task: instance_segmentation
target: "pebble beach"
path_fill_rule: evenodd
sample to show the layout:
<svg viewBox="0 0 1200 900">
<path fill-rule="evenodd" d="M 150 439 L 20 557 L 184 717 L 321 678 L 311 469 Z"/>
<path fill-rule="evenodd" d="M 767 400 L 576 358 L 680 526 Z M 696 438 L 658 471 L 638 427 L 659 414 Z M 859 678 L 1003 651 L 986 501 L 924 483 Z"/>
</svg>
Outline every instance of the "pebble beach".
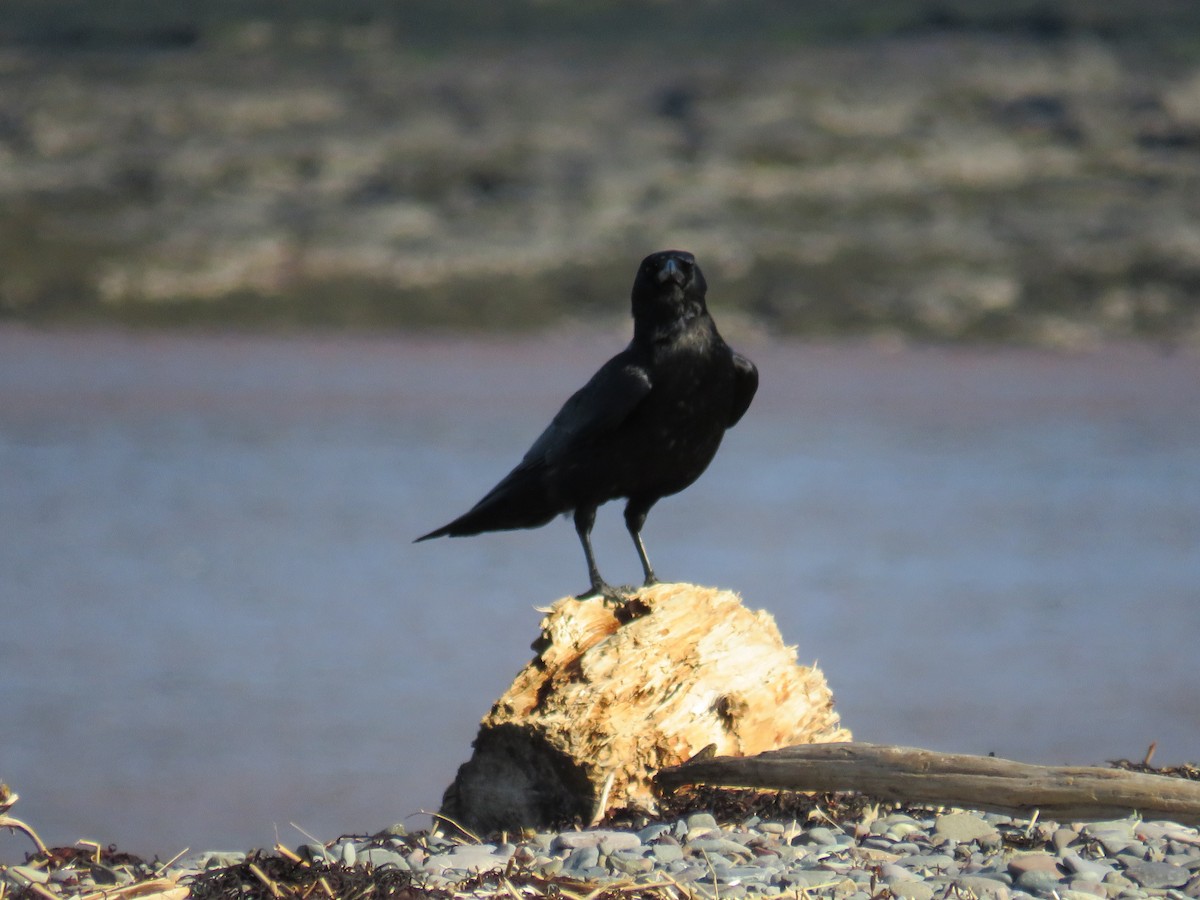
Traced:
<svg viewBox="0 0 1200 900">
<path fill-rule="evenodd" d="M 370 837 L 345 837 L 327 844 L 312 842 L 251 853 L 204 852 L 153 865 L 125 855 L 82 852 L 59 865 L 31 862 L 7 867 L 0 876 L 0 897 L 229 897 L 392 896 L 560 897 L 643 896 L 678 898 L 828 897 L 846 900 L 968 898 L 1073 900 L 1200 897 L 1200 833 L 1192 826 L 1133 818 L 1073 824 L 966 810 L 863 806 L 851 817 L 825 815 L 818 806 L 803 817 L 783 819 L 750 816 L 729 822 L 703 811 L 643 825 L 493 836 L 489 841 L 466 836 L 449 826 L 411 833 L 398 826 Z"/>
</svg>

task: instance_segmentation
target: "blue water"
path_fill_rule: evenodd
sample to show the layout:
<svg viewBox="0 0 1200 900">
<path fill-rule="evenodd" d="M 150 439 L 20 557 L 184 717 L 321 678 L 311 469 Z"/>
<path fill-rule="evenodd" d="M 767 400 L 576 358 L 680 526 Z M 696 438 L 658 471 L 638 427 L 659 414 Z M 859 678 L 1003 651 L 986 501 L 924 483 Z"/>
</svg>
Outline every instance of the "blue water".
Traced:
<svg viewBox="0 0 1200 900">
<path fill-rule="evenodd" d="M 568 521 L 532 531 L 411 545 L 411 539 L 462 512 L 513 465 L 569 393 L 627 339 L 621 331 L 501 340 L 74 333 L 0 330 L 0 777 L 23 795 L 14 811 L 55 844 L 87 838 L 145 855 L 303 841 L 295 825 L 324 840 L 404 821 L 419 828 L 466 757 L 479 719 L 528 657 L 543 605 L 586 585 L 583 559 Z M 1044 351 L 821 346 L 741 340 L 762 371 L 760 396 L 700 482 L 652 511 L 644 537 L 661 578 L 730 587 L 772 614 L 803 662 L 819 661 L 855 738 L 1051 763 L 1091 763 L 1141 755 L 1157 740 L 1157 763 L 1200 758 L 1200 355 L 1125 346 L 1076 355 Z M 641 572 L 615 505 L 601 510 L 596 552 L 608 580 L 630 582 Z M 29 842 L 0 832 L 0 860 L 20 859 Z"/>
</svg>

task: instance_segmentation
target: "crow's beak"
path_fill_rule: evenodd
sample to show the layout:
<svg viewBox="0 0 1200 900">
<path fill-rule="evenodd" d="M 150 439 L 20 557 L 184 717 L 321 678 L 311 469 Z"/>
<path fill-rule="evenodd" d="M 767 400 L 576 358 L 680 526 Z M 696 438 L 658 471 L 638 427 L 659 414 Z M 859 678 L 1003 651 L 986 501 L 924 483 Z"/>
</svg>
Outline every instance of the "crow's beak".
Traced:
<svg viewBox="0 0 1200 900">
<path fill-rule="evenodd" d="M 682 268 L 675 259 L 668 259 L 660 270 L 657 276 L 657 280 L 661 283 L 669 280 L 681 285 L 685 278 L 685 274 Z"/>
</svg>

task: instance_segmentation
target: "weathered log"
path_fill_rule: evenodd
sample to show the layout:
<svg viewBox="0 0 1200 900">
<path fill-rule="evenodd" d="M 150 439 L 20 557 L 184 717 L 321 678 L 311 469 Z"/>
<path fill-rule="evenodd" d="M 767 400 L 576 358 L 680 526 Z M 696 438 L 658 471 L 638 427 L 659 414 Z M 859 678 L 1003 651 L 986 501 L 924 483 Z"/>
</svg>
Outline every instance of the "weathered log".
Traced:
<svg viewBox="0 0 1200 900">
<path fill-rule="evenodd" d="M 538 652 L 481 723 L 472 758 L 462 766 L 443 799 L 442 813 L 476 831 L 540 827 L 575 819 L 590 821 L 611 807 L 654 808 L 653 776 L 660 768 L 680 764 L 710 744 L 721 754 L 754 753 L 798 743 L 850 739 L 833 708 L 833 697 L 819 669 L 796 664 L 795 648 L 785 646 L 770 614 L 748 610 L 736 594 L 684 584 L 665 584 L 641 590 L 624 607 L 612 607 L 599 600 L 560 599 L 549 611 L 534 649 Z"/>
<path fill-rule="evenodd" d="M 789 747 L 744 758 L 706 758 L 661 771 L 658 781 L 666 789 L 688 784 L 803 791 L 855 791 L 881 800 L 950 806 L 1029 815 L 1038 810 L 1043 817 L 1064 821 L 1122 817 L 1135 812 L 1147 817 L 1164 818 L 1185 824 L 1200 824 L 1200 782 L 1102 767 L 1054 767 L 1028 764 L 992 757 L 940 753 L 922 749 L 861 743 L 831 743 Z"/>
</svg>

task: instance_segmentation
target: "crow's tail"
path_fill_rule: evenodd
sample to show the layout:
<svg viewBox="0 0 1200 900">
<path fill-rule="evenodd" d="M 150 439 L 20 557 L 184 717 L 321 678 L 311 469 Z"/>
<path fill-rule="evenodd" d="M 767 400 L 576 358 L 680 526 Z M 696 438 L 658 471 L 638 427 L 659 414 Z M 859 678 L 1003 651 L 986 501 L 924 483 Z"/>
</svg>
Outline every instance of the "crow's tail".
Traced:
<svg viewBox="0 0 1200 900">
<path fill-rule="evenodd" d="M 468 512 L 449 523 L 416 539 L 414 543 L 444 536 L 469 536 L 485 532 L 538 527 L 547 523 L 556 515 L 565 510 L 553 502 L 545 486 L 535 472 L 519 467 L 496 486 Z"/>
</svg>

